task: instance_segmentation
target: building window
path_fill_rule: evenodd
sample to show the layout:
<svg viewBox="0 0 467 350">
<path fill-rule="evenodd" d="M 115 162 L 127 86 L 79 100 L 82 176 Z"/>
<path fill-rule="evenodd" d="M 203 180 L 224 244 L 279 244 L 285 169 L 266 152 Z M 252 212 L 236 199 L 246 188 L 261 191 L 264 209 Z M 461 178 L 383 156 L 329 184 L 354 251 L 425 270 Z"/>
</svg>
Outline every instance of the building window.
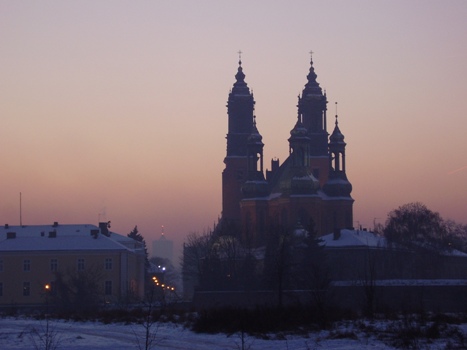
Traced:
<svg viewBox="0 0 467 350">
<path fill-rule="evenodd" d="M 105 261 L 105 269 L 108 270 L 112 270 L 113 261 L 112 258 L 106 258 Z"/>
<path fill-rule="evenodd" d="M 29 259 L 25 259 L 23 262 L 23 271 L 25 272 L 29 272 L 31 267 L 30 265 L 30 261 Z"/>
<path fill-rule="evenodd" d="M 105 281 L 105 295 L 112 295 L 112 281 Z"/>
<path fill-rule="evenodd" d="M 58 260 L 56 259 L 51 259 L 50 262 L 50 271 L 55 272 L 58 270 Z"/>
<path fill-rule="evenodd" d="M 3 295 L 3 284 L 4 283 L 0 282 L 0 297 L 4 296 Z"/>
<path fill-rule="evenodd" d="M 30 282 L 23 282 L 23 296 L 30 296 Z"/>
<path fill-rule="evenodd" d="M 83 271 L 85 268 L 85 260 L 82 258 L 81 258 L 77 260 L 77 270 L 79 271 Z"/>
<path fill-rule="evenodd" d="M 4 260 L 0 259 L 0 272 L 3 272 L 3 261 Z"/>
</svg>

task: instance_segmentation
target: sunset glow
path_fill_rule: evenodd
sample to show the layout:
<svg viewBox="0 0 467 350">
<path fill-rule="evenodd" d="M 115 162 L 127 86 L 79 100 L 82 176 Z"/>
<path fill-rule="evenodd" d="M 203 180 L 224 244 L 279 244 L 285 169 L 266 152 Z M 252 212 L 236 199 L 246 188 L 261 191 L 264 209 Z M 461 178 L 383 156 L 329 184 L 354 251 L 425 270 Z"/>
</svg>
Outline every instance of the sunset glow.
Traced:
<svg viewBox="0 0 467 350">
<path fill-rule="evenodd" d="M 419 201 L 448 218 L 467 224 L 466 152 L 467 70 L 467 1 L 307 1 L 281 2 L 259 1 L 125 1 L 25 2 L 2 0 L 0 4 L 0 119 L 0 220 L 13 226 L 20 223 L 20 191 L 22 224 L 111 222 L 111 229 L 124 235 L 136 226 L 149 243 L 160 236 L 160 225 L 165 225 L 165 236 L 179 245 L 189 232 L 211 228 L 221 212 L 221 175 L 226 148 L 227 118 L 226 101 L 234 80 L 240 48 L 246 81 L 254 93 L 257 126 L 263 137 L 265 166 L 268 170 L 273 156 L 283 161 L 288 154 L 288 136 L 295 123 L 297 98 L 305 83 L 309 67 L 309 50 L 313 50 L 314 67 L 328 99 L 328 133 L 338 101 L 339 125 L 347 143 L 347 175 L 353 187 L 355 225 L 372 228 L 374 223 L 384 223 L 388 212 L 405 203 Z"/>
</svg>

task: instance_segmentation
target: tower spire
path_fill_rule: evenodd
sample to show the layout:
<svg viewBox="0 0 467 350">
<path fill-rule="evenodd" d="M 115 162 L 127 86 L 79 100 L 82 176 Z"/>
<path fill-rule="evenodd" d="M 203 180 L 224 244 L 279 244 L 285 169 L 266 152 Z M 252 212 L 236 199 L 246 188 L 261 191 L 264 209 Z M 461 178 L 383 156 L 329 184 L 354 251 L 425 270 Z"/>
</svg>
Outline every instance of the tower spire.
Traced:
<svg viewBox="0 0 467 350">
<path fill-rule="evenodd" d="M 335 124 L 337 128 L 338 125 L 338 119 L 337 106 L 338 102 L 335 102 Z"/>
<path fill-rule="evenodd" d="M 238 50 L 238 66 L 234 84 L 229 94 L 227 105 L 228 122 L 227 145 L 227 153 L 224 160 L 225 168 L 222 174 L 222 219 L 227 220 L 239 225 L 241 217 L 240 208 L 240 203 L 242 199 L 242 186 L 248 179 L 248 173 L 249 163 L 253 161 L 250 156 L 254 148 L 255 154 L 261 154 L 262 160 L 262 144 L 259 133 L 255 131 L 253 140 L 256 142 L 253 146 L 250 138 L 253 129 L 257 130 L 254 120 L 254 107 L 255 103 L 253 95 L 245 81 L 245 76 L 242 66 L 242 51 Z M 253 168 L 252 164 L 249 168 Z"/>
</svg>

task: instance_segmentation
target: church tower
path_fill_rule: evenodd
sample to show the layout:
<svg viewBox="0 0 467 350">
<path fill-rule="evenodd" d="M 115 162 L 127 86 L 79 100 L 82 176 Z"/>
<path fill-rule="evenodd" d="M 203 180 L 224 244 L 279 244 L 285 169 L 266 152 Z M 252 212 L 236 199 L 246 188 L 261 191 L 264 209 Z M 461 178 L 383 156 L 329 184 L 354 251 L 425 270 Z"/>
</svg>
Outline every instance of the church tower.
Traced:
<svg viewBox="0 0 467 350">
<path fill-rule="evenodd" d="M 313 61 L 311 57 L 309 74 L 307 76 L 307 82 L 302 92 L 301 98 L 299 95 L 298 110 L 299 114 L 303 116 L 303 125 L 308 131 L 308 135 L 310 139 L 310 169 L 314 177 L 319 180 L 321 186 L 324 184 L 328 176 L 328 137 L 326 121 L 327 99 L 321 88 L 316 80 L 317 76 L 314 70 Z"/>
<path fill-rule="evenodd" d="M 242 187 L 249 176 L 248 172 L 253 170 L 251 146 L 249 150 L 249 139 L 254 129 L 259 136 L 254 121 L 254 106 L 255 102 L 252 94 L 245 81 L 245 75 L 243 71 L 241 58 L 240 56 L 238 70 L 235 76 L 236 80 L 229 94 L 227 105 L 228 113 L 227 154 L 224 160 L 225 168 L 222 174 L 222 218 L 237 225 L 240 225 L 241 216 L 240 209 L 240 202 L 242 199 Z M 254 159 L 259 154 L 262 162 L 262 141 L 253 152 L 255 152 Z"/>
<path fill-rule="evenodd" d="M 346 171 L 346 163 L 345 152 L 346 144 L 344 140 L 344 136 L 340 130 L 338 124 L 338 117 L 336 113 L 335 127 L 329 139 L 329 157 L 328 161 L 329 167 L 329 177 L 322 189 L 328 197 L 327 204 L 327 230 L 331 232 L 336 229 L 349 228 L 353 228 L 353 213 L 352 206 L 354 201 L 351 196 L 352 186 L 347 178 Z"/>
</svg>

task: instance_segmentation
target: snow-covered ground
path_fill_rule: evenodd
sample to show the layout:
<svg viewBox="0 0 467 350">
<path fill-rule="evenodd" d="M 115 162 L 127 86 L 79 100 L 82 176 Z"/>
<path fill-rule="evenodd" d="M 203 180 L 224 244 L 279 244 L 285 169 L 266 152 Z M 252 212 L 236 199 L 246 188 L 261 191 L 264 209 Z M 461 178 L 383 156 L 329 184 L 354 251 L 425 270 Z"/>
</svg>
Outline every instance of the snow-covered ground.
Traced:
<svg viewBox="0 0 467 350">
<path fill-rule="evenodd" d="M 244 339 L 244 349 L 257 350 L 265 349 L 272 350 L 284 350 L 333 349 L 337 350 L 352 349 L 369 349 L 378 350 L 394 348 L 385 343 L 382 335 L 386 326 L 383 321 L 372 325 L 373 329 L 382 329 L 371 333 L 365 332 L 360 328 L 351 323 L 343 323 L 334 330 L 311 333 L 307 336 L 289 335 L 270 335 L 268 339 L 261 339 L 249 336 Z M 140 325 L 106 324 L 91 322 L 71 322 L 52 320 L 49 323 L 49 334 L 53 335 L 58 343 L 57 349 L 76 350 L 117 350 L 138 349 L 137 338 L 144 342 L 144 328 Z M 228 336 L 224 334 L 197 334 L 172 323 L 160 323 L 155 330 L 156 340 L 153 349 L 186 349 L 203 350 L 242 349 L 242 341 L 239 334 Z M 39 344 L 38 334 L 44 334 L 46 322 L 27 318 L 1 318 L 0 323 L 0 349 L 14 349 L 18 350 L 43 349 Z M 422 348 L 433 349 L 446 349 L 447 338 L 425 344 Z M 467 339 L 467 324 L 458 326 L 461 336 Z"/>
</svg>

